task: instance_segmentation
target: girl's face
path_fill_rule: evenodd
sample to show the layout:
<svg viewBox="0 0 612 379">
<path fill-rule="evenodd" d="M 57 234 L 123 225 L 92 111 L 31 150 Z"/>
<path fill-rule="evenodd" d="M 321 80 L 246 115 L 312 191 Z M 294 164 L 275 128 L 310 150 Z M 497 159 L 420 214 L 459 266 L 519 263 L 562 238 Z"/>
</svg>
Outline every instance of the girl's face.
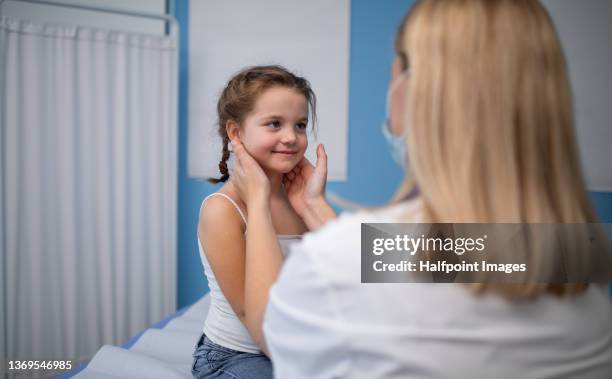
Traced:
<svg viewBox="0 0 612 379">
<path fill-rule="evenodd" d="M 263 92 L 256 101 L 254 109 L 246 118 L 239 133 L 241 141 L 249 153 L 262 167 L 267 172 L 286 173 L 292 170 L 303 157 L 308 145 L 307 137 L 308 109 L 306 98 L 296 90 L 284 87 L 272 87 Z"/>
</svg>

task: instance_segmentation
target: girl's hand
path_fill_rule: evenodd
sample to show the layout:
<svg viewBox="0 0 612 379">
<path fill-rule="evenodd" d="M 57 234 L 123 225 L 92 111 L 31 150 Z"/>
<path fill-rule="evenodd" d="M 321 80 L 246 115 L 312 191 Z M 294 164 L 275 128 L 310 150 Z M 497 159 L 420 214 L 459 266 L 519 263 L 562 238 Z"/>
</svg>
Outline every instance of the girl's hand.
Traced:
<svg viewBox="0 0 612 379">
<path fill-rule="evenodd" d="M 269 199 L 270 191 L 270 184 L 268 178 L 260 166 L 249 154 L 244 147 L 241 142 L 233 140 L 231 141 L 235 158 L 232 171 L 231 180 L 240 196 L 248 206 L 254 202 L 260 200 L 265 200 Z"/>
<path fill-rule="evenodd" d="M 327 177 L 327 157 L 323 145 L 319 144 L 317 148 L 317 161 L 315 167 L 304 157 L 293 170 L 283 176 L 283 181 L 290 203 L 300 217 L 305 218 L 309 209 L 318 204 L 324 201 L 325 189 Z"/>
</svg>

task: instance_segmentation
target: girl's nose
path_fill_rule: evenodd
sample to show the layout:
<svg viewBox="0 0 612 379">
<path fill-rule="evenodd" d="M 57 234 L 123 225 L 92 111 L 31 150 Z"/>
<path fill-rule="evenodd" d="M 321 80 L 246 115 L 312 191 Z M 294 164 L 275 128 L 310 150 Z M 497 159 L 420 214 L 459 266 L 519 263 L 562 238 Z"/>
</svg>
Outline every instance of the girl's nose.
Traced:
<svg viewBox="0 0 612 379">
<path fill-rule="evenodd" d="M 294 144 L 296 141 L 297 137 L 295 131 L 291 128 L 286 128 L 282 136 L 281 142 L 285 144 Z"/>
</svg>

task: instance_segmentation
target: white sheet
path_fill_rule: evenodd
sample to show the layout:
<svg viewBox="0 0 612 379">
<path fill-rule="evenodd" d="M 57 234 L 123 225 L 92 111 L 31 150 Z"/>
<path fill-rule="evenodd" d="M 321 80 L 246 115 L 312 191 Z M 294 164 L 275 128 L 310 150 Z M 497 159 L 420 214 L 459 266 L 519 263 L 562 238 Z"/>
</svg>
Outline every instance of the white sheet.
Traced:
<svg viewBox="0 0 612 379">
<path fill-rule="evenodd" d="M 210 303 L 210 298 L 207 293 L 183 314 L 173 319 L 162 329 L 148 329 L 130 349 L 107 345 L 103 346 L 96 354 L 85 369 L 73 377 L 78 379 L 127 378 L 133 379 L 140 378 L 162 379 L 191 378 L 192 353 L 201 334 L 203 325 Z"/>
</svg>

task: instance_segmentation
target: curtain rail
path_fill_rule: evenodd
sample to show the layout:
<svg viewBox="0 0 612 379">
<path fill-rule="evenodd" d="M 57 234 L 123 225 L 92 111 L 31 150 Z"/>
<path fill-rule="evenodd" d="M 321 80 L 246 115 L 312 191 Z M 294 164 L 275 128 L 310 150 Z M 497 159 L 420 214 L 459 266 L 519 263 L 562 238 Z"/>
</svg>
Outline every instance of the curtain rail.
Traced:
<svg viewBox="0 0 612 379">
<path fill-rule="evenodd" d="M 155 19 L 164 21 L 174 27 L 178 36 L 179 27 L 176 18 L 171 15 L 165 14 L 159 14 L 148 12 L 135 11 L 111 7 L 105 7 L 85 5 L 81 5 L 45 0 L 0 0 L 0 7 L 6 1 L 10 1 L 35 4 L 55 6 L 92 11 L 124 15 L 136 17 Z"/>
</svg>

